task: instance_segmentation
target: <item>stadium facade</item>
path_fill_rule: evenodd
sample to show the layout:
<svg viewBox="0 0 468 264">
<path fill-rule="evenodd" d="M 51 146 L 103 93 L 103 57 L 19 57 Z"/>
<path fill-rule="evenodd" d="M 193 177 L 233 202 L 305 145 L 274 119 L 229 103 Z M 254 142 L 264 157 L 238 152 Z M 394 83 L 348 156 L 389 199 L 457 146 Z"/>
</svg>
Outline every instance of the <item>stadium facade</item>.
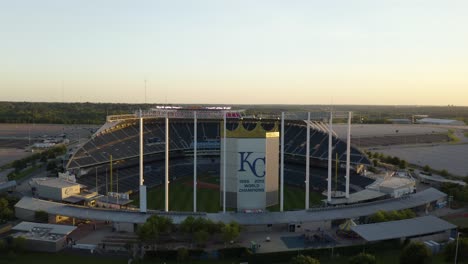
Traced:
<svg viewBox="0 0 468 264">
<path fill-rule="evenodd" d="M 325 182 L 330 193 L 331 182 L 330 178 L 331 164 L 344 168 L 348 161 L 357 173 L 366 165 L 370 165 L 369 159 L 357 149 L 352 146 L 348 151 L 346 143 L 339 139 L 327 124 L 330 113 L 284 113 L 280 115 L 247 116 L 241 111 L 235 111 L 227 108 L 215 109 L 191 109 L 158 108 L 148 111 L 125 115 L 109 116 L 106 123 L 92 136 L 90 140 L 71 154 L 66 169 L 75 173 L 81 179 L 92 178 L 95 172 L 101 171 L 111 163 L 122 168 L 137 167 L 140 160 L 140 177 L 127 177 L 128 190 L 146 192 L 146 187 L 165 183 L 166 199 L 165 210 L 168 211 L 168 200 L 169 180 L 180 176 L 173 166 L 181 160 L 193 160 L 191 173 L 184 174 L 194 174 L 194 187 L 197 183 L 197 172 L 206 171 L 215 171 L 224 177 L 227 163 L 220 161 L 220 157 L 224 160 L 227 155 L 221 155 L 221 144 L 226 136 L 240 127 L 246 131 L 252 131 L 258 127 L 266 131 L 278 128 L 281 121 L 280 167 L 280 207 L 282 212 L 283 197 L 282 190 L 285 182 L 295 177 L 297 185 L 321 189 L 326 186 L 314 186 L 314 182 L 308 180 L 308 175 L 295 175 L 284 170 L 284 160 L 287 164 L 305 164 L 307 173 L 310 168 L 328 168 L 328 178 Z M 223 210 L 226 208 L 226 192 L 222 191 Z M 197 164 L 197 157 L 208 159 Z M 222 190 L 226 190 L 226 181 L 222 181 Z M 139 204 L 143 208 L 146 212 L 146 204 Z M 196 200 L 196 188 L 194 188 L 194 200 Z M 194 211 L 196 211 L 196 203 L 194 202 Z M 350 184 L 346 184 L 346 191 Z"/>
</svg>

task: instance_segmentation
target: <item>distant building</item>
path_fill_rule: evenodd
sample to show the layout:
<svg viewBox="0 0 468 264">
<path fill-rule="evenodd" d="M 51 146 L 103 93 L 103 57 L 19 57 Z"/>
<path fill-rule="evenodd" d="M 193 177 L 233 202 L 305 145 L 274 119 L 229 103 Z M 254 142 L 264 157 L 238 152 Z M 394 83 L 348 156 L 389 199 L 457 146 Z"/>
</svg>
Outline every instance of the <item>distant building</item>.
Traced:
<svg viewBox="0 0 468 264">
<path fill-rule="evenodd" d="M 403 170 L 398 172 L 388 173 L 382 178 L 378 178 L 375 182 L 370 185 L 366 187 L 366 189 L 380 192 L 389 195 L 390 197 L 397 198 L 407 194 L 413 193 L 415 190 L 415 180 L 408 175 Z"/>
<path fill-rule="evenodd" d="M 428 118 L 424 118 L 416 121 L 417 123 L 422 124 L 444 125 L 463 126 L 466 124 L 463 121 L 446 119 Z"/>
</svg>

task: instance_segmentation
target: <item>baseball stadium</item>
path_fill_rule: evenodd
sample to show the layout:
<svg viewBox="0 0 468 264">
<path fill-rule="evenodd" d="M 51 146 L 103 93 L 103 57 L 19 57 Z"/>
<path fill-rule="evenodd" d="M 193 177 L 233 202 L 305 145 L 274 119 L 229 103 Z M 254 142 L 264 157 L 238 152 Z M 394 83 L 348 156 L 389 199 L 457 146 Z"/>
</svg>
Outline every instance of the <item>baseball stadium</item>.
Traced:
<svg viewBox="0 0 468 264">
<path fill-rule="evenodd" d="M 182 222 L 187 216 L 196 216 L 226 223 L 234 221 L 251 230 L 265 231 L 274 228 L 290 230 L 308 230 L 332 227 L 332 222 L 372 215 L 381 210 L 386 211 L 401 210 L 410 208 L 424 210 L 445 200 L 446 194 L 432 188 L 415 192 L 415 181 L 409 176 L 400 177 L 388 175 L 380 179 L 366 175 L 371 163 L 365 153 L 350 142 L 351 134 L 351 112 L 283 112 L 248 116 L 244 110 L 234 110 L 229 107 L 191 108 L 162 106 L 144 111 L 136 111 L 130 114 L 108 116 L 106 122 L 84 143 L 71 150 L 65 165 L 67 172 L 76 176 L 76 193 L 63 191 L 68 185 L 37 180 L 33 184 L 38 189 L 45 185 L 58 189 L 64 194 L 57 198 L 46 195 L 47 190 L 32 197 L 49 197 L 48 200 L 25 197 L 15 206 L 17 218 L 30 219 L 37 210 L 46 211 L 57 223 L 62 219 L 76 219 L 111 222 L 116 231 L 133 232 L 153 214 L 171 217 L 175 224 Z M 338 135 L 333 128 L 333 118 L 348 120 L 346 137 Z"/>
<path fill-rule="evenodd" d="M 169 123 L 169 211 L 193 211 L 194 139 L 194 130 L 193 109 L 171 109 L 145 112 L 143 131 L 144 181 L 149 190 L 148 203 L 149 209 L 163 209 L 165 165 L 165 117 L 166 112 L 173 115 Z M 97 188 L 99 193 L 113 191 L 136 194 L 139 190 L 139 120 L 138 113 L 134 115 L 114 116 L 107 117 L 108 122 L 99 129 L 90 140 L 75 152 L 68 162 L 67 169 L 78 176 L 78 182 L 92 188 Z M 216 212 L 221 210 L 219 185 L 221 172 L 220 155 L 222 134 L 223 112 L 228 114 L 226 126 L 228 131 L 239 129 L 255 133 L 255 130 L 278 131 L 280 126 L 280 116 L 247 117 L 240 111 L 232 111 L 198 109 L 197 131 L 197 173 L 198 203 L 199 211 Z M 296 113 L 286 117 L 284 127 L 284 178 L 285 196 L 284 201 L 286 209 L 305 209 L 304 199 L 306 147 L 307 117 Z M 323 197 L 321 193 L 327 189 L 328 141 L 329 137 L 326 112 L 316 115 L 310 130 L 310 173 L 311 205 L 321 205 Z M 338 191 L 345 192 L 345 181 L 346 143 L 333 134 L 332 142 L 333 172 L 332 189 Z M 350 180 L 351 192 L 363 189 L 374 181 L 356 172 L 370 163 L 367 156 L 352 146 L 350 160 L 353 168 Z M 279 209 L 272 205 L 271 210 Z M 132 195 L 135 199 L 139 199 L 137 195 Z"/>
</svg>

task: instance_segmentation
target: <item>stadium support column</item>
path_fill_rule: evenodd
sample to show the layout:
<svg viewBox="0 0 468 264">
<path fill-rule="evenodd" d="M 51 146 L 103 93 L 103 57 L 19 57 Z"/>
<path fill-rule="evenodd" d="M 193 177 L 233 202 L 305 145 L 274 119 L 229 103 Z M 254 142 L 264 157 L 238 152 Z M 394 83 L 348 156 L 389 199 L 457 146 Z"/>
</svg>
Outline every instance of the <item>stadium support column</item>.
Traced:
<svg viewBox="0 0 468 264">
<path fill-rule="evenodd" d="M 351 126 L 352 116 L 352 112 L 349 112 L 348 115 L 348 126 L 347 137 L 347 141 L 346 168 L 346 188 L 345 192 L 346 198 L 349 198 L 349 194 L 350 176 L 350 166 L 351 146 Z"/>
<path fill-rule="evenodd" d="M 305 192 L 306 190 L 305 199 L 305 210 L 309 209 L 309 191 L 310 185 L 309 181 L 310 175 L 310 112 L 308 112 L 306 135 L 306 169 Z"/>
<path fill-rule="evenodd" d="M 226 125 L 227 117 L 227 112 L 224 112 L 223 123 L 223 168 L 223 213 L 226 213 L 226 147 L 227 129 L 227 123 Z"/>
<path fill-rule="evenodd" d="M 146 187 L 144 184 L 144 168 L 143 157 L 144 153 L 143 134 L 143 121 L 142 112 L 140 109 L 140 118 L 139 123 L 140 121 L 140 128 L 139 126 L 140 131 L 139 140 L 139 177 L 139 185 L 140 207 L 140 212 L 142 213 L 146 213 L 147 211 L 147 204 Z"/>
<path fill-rule="evenodd" d="M 169 119 L 166 112 L 165 123 L 165 212 L 169 212 L 169 142 Z"/>
<path fill-rule="evenodd" d="M 333 113 L 331 109 L 330 113 L 329 126 L 329 137 L 328 156 L 328 179 L 327 198 L 327 202 L 331 202 L 331 198 L 332 176 L 332 150 L 333 152 L 332 143 L 332 137 L 333 125 Z"/>
<path fill-rule="evenodd" d="M 194 112 L 194 138 L 193 149 L 194 161 L 193 159 L 194 164 L 193 171 L 194 169 L 193 189 L 193 211 L 196 212 L 197 212 L 197 114 L 195 110 Z"/>
<path fill-rule="evenodd" d="M 280 164 L 280 211 L 283 212 L 284 208 L 284 112 L 282 112 L 281 115 L 281 143 L 280 141 L 281 146 L 281 150 L 280 159 L 281 157 Z"/>
</svg>

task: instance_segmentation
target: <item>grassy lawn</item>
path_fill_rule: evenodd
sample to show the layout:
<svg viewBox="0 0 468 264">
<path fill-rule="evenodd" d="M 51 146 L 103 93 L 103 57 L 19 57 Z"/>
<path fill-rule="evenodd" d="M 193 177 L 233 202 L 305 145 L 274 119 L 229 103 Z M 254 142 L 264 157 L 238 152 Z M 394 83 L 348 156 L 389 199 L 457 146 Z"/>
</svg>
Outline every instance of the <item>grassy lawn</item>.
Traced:
<svg viewBox="0 0 468 264">
<path fill-rule="evenodd" d="M 468 132 L 465 132 L 464 134 L 467 139 L 468 137 Z"/>
<path fill-rule="evenodd" d="M 193 189 L 191 185 L 190 186 L 191 178 L 171 182 L 169 186 L 169 209 L 172 211 L 193 211 Z M 197 210 L 203 212 L 218 212 L 222 210 L 220 203 L 220 195 L 219 190 L 213 189 L 199 188 L 197 191 Z M 291 210 L 304 209 L 305 205 L 305 189 L 286 185 L 284 191 L 285 210 Z M 159 186 L 148 190 L 147 194 L 148 206 L 149 209 L 155 209 L 164 210 L 164 195 L 165 193 L 164 186 Z M 310 206 L 321 204 L 321 200 L 325 198 L 320 193 L 310 192 Z M 219 184 L 219 178 L 212 176 L 200 177 L 200 181 L 208 183 Z M 135 195 L 133 204 L 137 206 L 139 205 L 139 199 L 138 195 Z M 278 205 L 267 208 L 271 211 L 279 211 L 279 205 Z"/>
<path fill-rule="evenodd" d="M 193 188 L 187 183 L 190 183 L 191 179 L 184 179 L 182 180 L 177 180 L 170 183 L 169 188 L 169 211 L 193 211 Z M 217 212 L 221 210 L 220 204 L 219 190 L 211 189 L 199 189 L 197 191 L 197 207 L 198 211 L 211 212 Z M 158 186 L 148 190 L 147 193 L 148 208 L 151 209 L 164 210 L 164 203 L 165 193 L 164 186 Z M 139 207 L 139 196 L 135 195 L 133 204 Z M 201 181 L 205 181 L 205 178 L 200 178 Z"/>
<path fill-rule="evenodd" d="M 301 210 L 305 208 L 305 190 L 306 189 L 288 185 L 285 185 L 284 190 L 284 210 Z M 309 196 L 309 206 L 311 207 L 315 205 L 320 205 L 325 198 L 322 194 L 315 192 L 310 191 Z M 279 204 L 274 206 L 269 207 L 268 210 L 273 211 L 279 211 Z"/>
</svg>

